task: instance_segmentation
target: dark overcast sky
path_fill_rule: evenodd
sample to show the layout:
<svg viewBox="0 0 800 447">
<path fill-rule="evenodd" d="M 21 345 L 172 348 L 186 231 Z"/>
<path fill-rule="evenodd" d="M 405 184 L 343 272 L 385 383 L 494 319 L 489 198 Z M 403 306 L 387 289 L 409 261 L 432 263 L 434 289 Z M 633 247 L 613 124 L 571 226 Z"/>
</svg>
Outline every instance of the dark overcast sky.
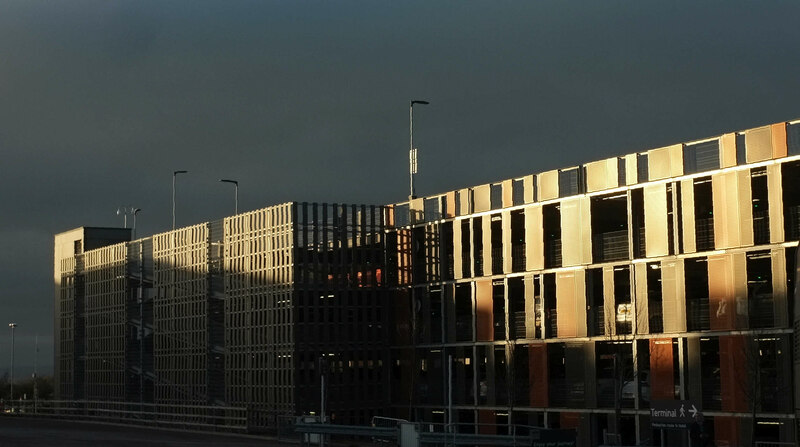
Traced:
<svg viewBox="0 0 800 447">
<path fill-rule="evenodd" d="M 385 204 L 407 197 L 408 101 L 417 98 L 432 101 L 415 112 L 415 141 L 421 154 L 417 193 L 426 195 L 800 117 L 800 6 L 797 2 L 671 1 L 360 1 L 68 1 L 3 0 L 0 7 L 0 239 L 6 255 L 0 258 L 0 372 L 8 367 L 10 339 L 6 322 L 17 321 L 18 376 L 33 363 L 33 335 L 42 334 L 41 367 L 52 370 L 52 235 L 79 226 L 122 226 L 115 209 L 124 205 L 140 206 L 139 235 L 149 235 L 170 228 L 171 171 L 186 169 L 178 184 L 178 225 L 186 225 L 220 218 L 233 212 L 232 187 L 216 182 L 223 177 L 240 180 L 240 210 L 250 210 L 290 200 Z"/>
</svg>

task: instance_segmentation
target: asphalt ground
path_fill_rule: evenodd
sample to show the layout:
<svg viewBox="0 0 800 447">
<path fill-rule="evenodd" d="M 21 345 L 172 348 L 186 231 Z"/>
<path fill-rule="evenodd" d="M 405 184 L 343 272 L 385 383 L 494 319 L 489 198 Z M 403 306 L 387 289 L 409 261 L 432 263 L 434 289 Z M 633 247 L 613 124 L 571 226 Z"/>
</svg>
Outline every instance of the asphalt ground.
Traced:
<svg viewBox="0 0 800 447">
<path fill-rule="evenodd" d="M 270 446 L 297 446 L 297 443 L 285 442 L 259 437 L 159 429 L 121 425 L 15 416 L 0 416 L 0 447 L 82 447 L 86 446 L 99 447 L 111 446 L 116 447 L 164 447 L 168 446 L 183 447 L 229 446 L 233 447 Z"/>
</svg>

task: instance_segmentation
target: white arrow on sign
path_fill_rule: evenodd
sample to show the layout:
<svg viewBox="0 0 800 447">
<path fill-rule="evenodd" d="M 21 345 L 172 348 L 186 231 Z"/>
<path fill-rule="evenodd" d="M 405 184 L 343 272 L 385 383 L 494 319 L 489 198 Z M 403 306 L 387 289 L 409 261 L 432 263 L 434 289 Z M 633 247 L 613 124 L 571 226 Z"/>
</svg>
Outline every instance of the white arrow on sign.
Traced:
<svg viewBox="0 0 800 447">
<path fill-rule="evenodd" d="M 693 403 L 691 410 L 690 408 L 690 412 L 693 418 L 696 418 L 698 414 L 698 410 Z"/>
</svg>

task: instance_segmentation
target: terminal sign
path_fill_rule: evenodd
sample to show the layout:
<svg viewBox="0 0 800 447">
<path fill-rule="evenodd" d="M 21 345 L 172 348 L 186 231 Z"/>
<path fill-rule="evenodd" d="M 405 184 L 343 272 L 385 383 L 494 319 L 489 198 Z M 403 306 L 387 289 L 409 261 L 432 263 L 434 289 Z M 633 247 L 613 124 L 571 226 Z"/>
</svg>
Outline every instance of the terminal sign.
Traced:
<svg viewBox="0 0 800 447">
<path fill-rule="evenodd" d="M 689 429 L 701 414 L 696 402 L 688 400 L 653 400 L 650 404 L 651 427 L 655 429 Z"/>
</svg>

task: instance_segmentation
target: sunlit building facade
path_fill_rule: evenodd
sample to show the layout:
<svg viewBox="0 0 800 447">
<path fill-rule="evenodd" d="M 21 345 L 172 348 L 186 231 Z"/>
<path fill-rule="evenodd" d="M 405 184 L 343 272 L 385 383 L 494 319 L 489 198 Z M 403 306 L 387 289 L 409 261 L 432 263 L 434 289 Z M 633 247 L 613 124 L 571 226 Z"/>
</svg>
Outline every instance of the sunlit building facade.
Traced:
<svg viewBox="0 0 800 447">
<path fill-rule="evenodd" d="M 506 424 L 577 429 L 579 445 L 659 443 L 662 435 L 650 423 L 650 401 L 683 399 L 696 403 L 704 415 L 702 434 L 722 446 L 750 445 L 750 440 L 792 442 L 796 441 L 797 363 L 800 358 L 793 334 L 797 244 L 800 237 L 800 122 L 780 123 L 421 198 L 393 205 L 387 239 L 389 279 L 395 292 L 392 335 L 391 398 L 395 415 L 428 421 L 451 422 L 485 433 L 506 433 Z M 689 432 L 666 430 L 666 445 L 688 445 Z"/>
<path fill-rule="evenodd" d="M 67 400 L 122 401 L 180 405 L 247 407 L 249 427 L 274 427 L 282 416 L 320 411 L 320 360 L 327 371 L 327 408 L 340 422 L 366 424 L 374 414 L 382 414 L 388 402 L 386 393 L 388 353 L 383 273 L 383 208 L 374 206 L 287 203 L 132 241 L 127 229 L 82 228 L 55 235 L 55 311 L 57 397 Z"/>
</svg>

